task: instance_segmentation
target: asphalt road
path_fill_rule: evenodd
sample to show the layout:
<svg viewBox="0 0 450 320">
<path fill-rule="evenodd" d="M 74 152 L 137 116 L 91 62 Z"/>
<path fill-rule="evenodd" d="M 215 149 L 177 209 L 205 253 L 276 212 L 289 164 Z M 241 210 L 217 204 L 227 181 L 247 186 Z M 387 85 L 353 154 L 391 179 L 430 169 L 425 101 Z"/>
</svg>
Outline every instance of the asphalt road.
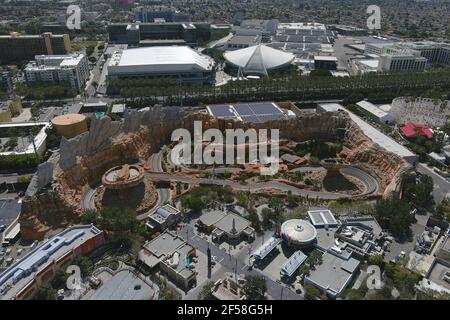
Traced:
<svg viewBox="0 0 450 320">
<path fill-rule="evenodd" d="M 445 178 L 441 176 L 435 172 L 425 164 L 420 163 L 416 165 L 416 169 L 419 173 L 424 174 L 431 176 L 432 179 L 434 183 L 433 195 L 436 202 L 440 202 L 443 199 L 449 196 L 450 196 L 450 182 Z"/>
<path fill-rule="evenodd" d="M 220 274 L 215 276 L 223 277 L 225 272 L 234 272 L 237 265 L 237 274 L 254 275 L 264 276 L 256 269 L 249 270 L 246 261 L 241 261 L 228 253 L 198 236 L 194 232 L 193 228 L 189 225 L 185 225 L 182 229 L 178 231 L 178 235 L 180 236 L 191 245 L 206 255 L 208 246 L 210 247 L 211 255 L 215 257 L 216 264 L 215 268 L 221 267 Z M 283 292 L 283 300 L 304 300 L 303 296 L 296 293 L 286 286 L 276 282 L 266 277 L 265 277 L 267 288 L 267 294 L 271 296 L 274 299 L 280 299 L 282 290 Z M 200 283 L 198 290 L 188 293 L 185 298 L 188 299 L 195 299 L 197 298 L 196 294 L 202 285 Z"/>
</svg>

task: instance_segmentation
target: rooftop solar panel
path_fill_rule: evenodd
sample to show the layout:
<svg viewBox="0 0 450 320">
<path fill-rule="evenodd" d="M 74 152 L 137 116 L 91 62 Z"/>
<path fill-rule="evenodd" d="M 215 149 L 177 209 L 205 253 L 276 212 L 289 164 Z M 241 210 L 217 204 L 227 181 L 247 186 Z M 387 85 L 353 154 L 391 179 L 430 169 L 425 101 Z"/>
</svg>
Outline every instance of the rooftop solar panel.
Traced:
<svg viewBox="0 0 450 320">
<path fill-rule="evenodd" d="M 256 123 L 260 123 L 262 122 L 257 116 L 253 115 L 248 115 L 246 116 L 241 116 L 242 120 L 245 122 Z"/>
<path fill-rule="evenodd" d="M 321 212 L 323 213 L 323 217 L 325 218 L 327 224 L 336 224 L 337 222 L 333 215 L 330 213 L 332 212 L 326 211 Z"/>
<path fill-rule="evenodd" d="M 337 220 L 334 217 L 330 210 L 326 209 L 322 209 L 324 210 L 312 210 L 308 211 L 308 214 L 314 226 L 323 226 L 327 225 L 330 226 L 334 226 L 338 224 Z"/>
<path fill-rule="evenodd" d="M 258 115 L 258 117 L 259 121 L 263 123 L 264 122 L 279 120 L 284 118 L 284 115 L 280 114 L 276 115 Z"/>
<path fill-rule="evenodd" d="M 214 117 L 235 117 L 235 115 L 229 105 L 213 105 L 209 106 L 209 108 Z"/>
<path fill-rule="evenodd" d="M 235 103 L 234 108 L 240 116 L 253 115 L 253 111 L 250 108 L 248 104 L 236 104 Z"/>
<path fill-rule="evenodd" d="M 282 112 L 270 102 L 263 102 L 261 103 L 253 103 L 249 104 L 250 109 L 257 115 L 276 114 L 282 114 Z"/>
</svg>

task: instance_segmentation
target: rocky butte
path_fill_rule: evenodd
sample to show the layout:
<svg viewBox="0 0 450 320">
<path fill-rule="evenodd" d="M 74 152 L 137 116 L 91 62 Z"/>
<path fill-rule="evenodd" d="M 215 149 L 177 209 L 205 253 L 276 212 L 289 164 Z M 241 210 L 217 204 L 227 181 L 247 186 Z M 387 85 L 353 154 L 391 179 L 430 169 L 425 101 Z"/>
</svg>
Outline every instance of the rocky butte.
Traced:
<svg viewBox="0 0 450 320">
<path fill-rule="evenodd" d="M 343 143 L 345 147 L 340 156 L 354 165 L 359 166 L 375 176 L 379 185 L 380 196 L 389 197 L 400 193 L 403 179 L 411 172 L 411 166 L 397 155 L 390 153 L 371 141 L 345 113 L 306 113 L 288 120 L 270 122 L 262 124 L 252 124 L 214 119 L 204 113 L 184 111 L 176 107 L 155 108 L 128 111 L 122 121 L 113 121 L 107 116 L 92 121 L 89 131 L 68 140 L 62 137 L 59 153 L 55 153 L 47 162 L 40 165 L 28 188 L 22 206 L 22 211 L 19 219 L 22 237 L 26 239 L 41 239 L 52 234 L 58 229 L 78 222 L 83 212 L 82 198 L 85 192 L 100 181 L 105 172 L 115 166 L 135 163 L 146 169 L 149 157 L 161 146 L 169 141 L 172 131 L 178 128 L 186 128 L 192 132 L 194 120 L 202 120 L 204 129 L 215 128 L 222 130 L 229 128 L 268 128 L 280 128 L 280 139 L 290 139 L 297 141 L 333 137 L 344 131 Z"/>
</svg>

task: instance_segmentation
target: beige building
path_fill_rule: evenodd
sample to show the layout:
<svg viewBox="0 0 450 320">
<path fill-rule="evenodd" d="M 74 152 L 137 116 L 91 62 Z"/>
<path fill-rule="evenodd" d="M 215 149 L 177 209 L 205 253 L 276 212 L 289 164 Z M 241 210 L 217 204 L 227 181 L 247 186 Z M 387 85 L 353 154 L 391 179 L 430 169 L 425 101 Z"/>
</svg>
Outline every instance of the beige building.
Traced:
<svg viewBox="0 0 450 320">
<path fill-rule="evenodd" d="M 50 121 L 58 133 L 68 139 L 72 138 L 78 135 L 87 131 L 87 125 L 86 116 L 79 114 L 67 114 L 65 115 L 57 116 Z"/>
<path fill-rule="evenodd" d="M 22 105 L 20 99 L 13 99 L 15 100 L 10 100 L 2 102 L 0 102 L 0 122 L 11 122 L 13 117 L 18 115 L 23 112 Z"/>
<path fill-rule="evenodd" d="M 150 269 L 154 270 L 159 269 L 160 272 L 166 275 L 168 279 L 175 283 L 184 289 L 188 289 L 196 284 L 196 272 L 193 270 L 195 265 L 196 253 L 195 248 L 188 244 L 180 237 L 166 230 L 164 233 L 144 245 L 142 250 L 139 253 L 139 260 Z"/>
</svg>

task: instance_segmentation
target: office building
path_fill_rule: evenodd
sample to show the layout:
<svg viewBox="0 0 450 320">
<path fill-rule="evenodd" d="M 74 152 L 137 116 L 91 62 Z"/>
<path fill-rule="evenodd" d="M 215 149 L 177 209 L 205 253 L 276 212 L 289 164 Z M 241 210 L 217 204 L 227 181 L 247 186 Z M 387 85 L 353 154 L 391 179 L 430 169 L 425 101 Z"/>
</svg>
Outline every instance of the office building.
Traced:
<svg viewBox="0 0 450 320">
<path fill-rule="evenodd" d="M 380 56 L 379 60 L 378 71 L 385 72 L 422 72 L 425 70 L 427 63 L 427 59 L 423 57 L 410 53 L 403 54 L 384 54 Z"/>
<path fill-rule="evenodd" d="M 86 55 L 82 53 L 75 53 L 77 54 L 63 55 L 40 55 L 35 57 L 35 61 L 30 62 L 25 69 L 25 77 L 27 82 L 50 82 L 54 83 L 63 82 L 68 84 L 73 89 L 80 92 L 89 76 L 89 70 L 88 61 Z"/>
<path fill-rule="evenodd" d="M 140 22 L 147 23 L 162 21 L 167 22 L 190 22 L 191 18 L 189 14 L 180 12 L 176 10 L 163 6 L 151 7 L 147 7 L 139 7 L 135 9 L 135 20 Z"/>
<path fill-rule="evenodd" d="M 66 54 L 70 52 L 71 45 L 69 36 L 68 34 L 54 35 L 48 32 L 40 35 L 22 35 L 18 33 L 13 33 L 10 35 L 0 35 L 0 64 L 7 64 L 15 62 L 19 62 L 32 59 L 37 55 L 57 55 Z"/>
<path fill-rule="evenodd" d="M 142 41 L 151 40 L 184 40 L 186 44 L 191 45 L 191 46 L 209 40 L 211 36 L 211 31 L 210 24 L 201 22 L 187 22 L 183 23 L 179 22 L 144 23 L 138 22 L 133 24 L 125 23 L 119 23 L 109 24 L 107 28 L 109 37 L 109 43 L 122 44 L 127 44 L 130 46 L 140 46 Z"/>
<path fill-rule="evenodd" d="M 269 42 L 272 36 L 276 34 L 279 22 L 277 19 L 268 20 L 250 19 L 242 21 L 240 25 L 232 28 L 233 32 L 238 36 L 259 36 L 263 42 Z"/>
</svg>

